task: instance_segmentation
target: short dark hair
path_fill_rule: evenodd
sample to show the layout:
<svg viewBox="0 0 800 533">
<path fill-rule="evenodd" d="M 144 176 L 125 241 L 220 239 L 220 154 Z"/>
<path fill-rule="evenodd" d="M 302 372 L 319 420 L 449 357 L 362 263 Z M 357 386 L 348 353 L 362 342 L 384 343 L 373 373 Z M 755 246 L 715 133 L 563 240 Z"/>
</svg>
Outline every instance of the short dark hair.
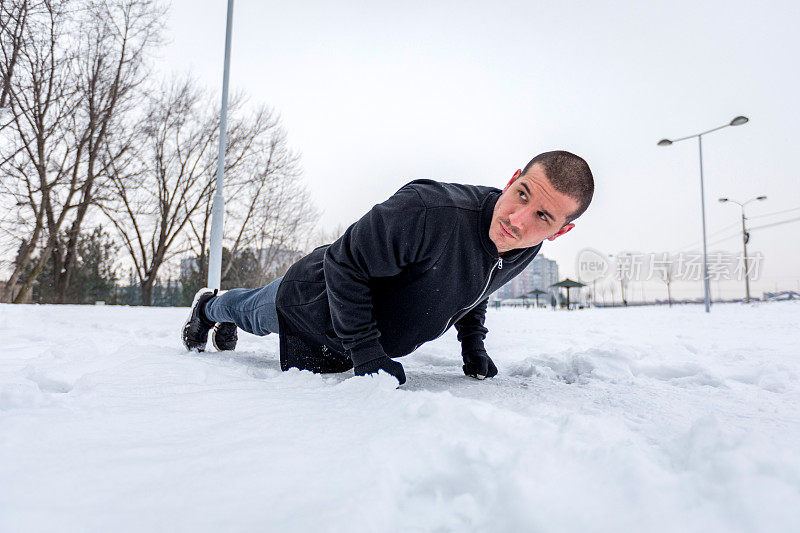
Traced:
<svg viewBox="0 0 800 533">
<path fill-rule="evenodd" d="M 567 217 L 566 223 L 573 221 L 585 212 L 591 202 L 594 191 L 594 182 L 592 172 L 584 159 L 572 153 L 565 151 L 549 151 L 536 156 L 526 165 L 521 175 L 526 175 L 532 166 L 538 164 L 542 166 L 548 180 L 555 190 L 570 197 L 578 202 L 578 209 Z"/>
</svg>

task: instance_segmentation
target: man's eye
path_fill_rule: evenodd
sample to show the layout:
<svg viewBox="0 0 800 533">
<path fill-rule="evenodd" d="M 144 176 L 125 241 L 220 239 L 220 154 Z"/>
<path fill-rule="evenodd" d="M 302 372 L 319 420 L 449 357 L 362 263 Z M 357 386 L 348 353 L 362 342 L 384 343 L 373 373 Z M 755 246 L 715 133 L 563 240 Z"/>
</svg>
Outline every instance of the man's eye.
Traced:
<svg viewBox="0 0 800 533">
<path fill-rule="evenodd" d="M 527 196 L 525 192 L 521 191 L 519 193 L 520 198 L 524 200 L 528 199 L 527 198 Z"/>
<path fill-rule="evenodd" d="M 542 220 L 546 222 L 548 221 L 547 217 L 543 212 L 539 211 L 538 213 L 537 211 L 537 216 Z"/>
</svg>

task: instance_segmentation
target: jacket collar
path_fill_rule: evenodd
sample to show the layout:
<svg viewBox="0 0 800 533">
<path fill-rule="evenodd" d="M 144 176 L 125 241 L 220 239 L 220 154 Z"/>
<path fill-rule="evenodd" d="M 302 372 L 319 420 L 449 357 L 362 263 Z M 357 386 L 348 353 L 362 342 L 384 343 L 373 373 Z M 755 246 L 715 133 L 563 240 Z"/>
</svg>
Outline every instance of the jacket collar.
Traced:
<svg viewBox="0 0 800 533">
<path fill-rule="evenodd" d="M 498 189 L 493 189 L 482 202 L 480 215 L 478 218 L 478 229 L 482 246 L 487 254 L 496 261 L 499 257 L 496 246 L 489 236 L 489 231 L 495 206 L 502 192 Z M 503 255 L 503 262 L 513 263 L 523 258 L 535 256 L 540 250 L 542 243 L 532 247 L 512 250 Z"/>
</svg>

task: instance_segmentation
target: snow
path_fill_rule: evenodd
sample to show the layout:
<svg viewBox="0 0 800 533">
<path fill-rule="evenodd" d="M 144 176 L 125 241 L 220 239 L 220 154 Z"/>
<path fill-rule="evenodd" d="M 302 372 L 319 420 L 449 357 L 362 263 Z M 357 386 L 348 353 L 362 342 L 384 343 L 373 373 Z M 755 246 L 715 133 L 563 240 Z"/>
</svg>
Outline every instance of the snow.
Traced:
<svg viewBox="0 0 800 533">
<path fill-rule="evenodd" d="M 716 305 L 708 315 L 701 306 L 563 311 L 489 309 L 487 346 L 501 372 L 495 379 L 479 381 L 462 376 L 459 347 L 452 332 L 403 359 L 409 382 L 399 390 L 391 377 L 318 376 L 307 372 L 279 372 L 276 337 L 241 336 L 235 353 L 188 354 L 178 340 L 187 309 L 72 306 L 0 306 L 0 334 L 7 343 L 0 355 L 0 531 L 214 531 L 218 530 L 317 531 L 797 531 L 800 526 L 800 301 L 756 305 Z"/>
</svg>

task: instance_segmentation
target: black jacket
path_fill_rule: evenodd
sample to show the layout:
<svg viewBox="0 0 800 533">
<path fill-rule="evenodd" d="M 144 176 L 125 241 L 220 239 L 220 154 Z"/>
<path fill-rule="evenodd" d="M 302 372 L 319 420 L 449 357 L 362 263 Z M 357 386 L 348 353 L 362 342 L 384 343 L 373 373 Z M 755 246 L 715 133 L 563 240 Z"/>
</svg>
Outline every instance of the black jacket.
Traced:
<svg viewBox="0 0 800 533">
<path fill-rule="evenodd" d="M 298 350 L 298 341 L 349 355 L 355 366 L 382 356 L 399 357 L 411 353 L 423 343 L 437 338 L 454 324 L 464 349 L 482 348 L 486 332 L 484 321 L 488 296 L 523 270 L 534 258 L 542 245 L 513 251 L 500 256 L 488 233 L 493 210 L 501 191 L 489 187 L 440 183 L 429 180 L 417 180 L 404 186 L 386 201 L 375 206 L 332 244 L 319 247 L 289 268 L 278 290 L 276 304 L 280 323 L 282 362 L 286 351 Z"/>
</svg>

